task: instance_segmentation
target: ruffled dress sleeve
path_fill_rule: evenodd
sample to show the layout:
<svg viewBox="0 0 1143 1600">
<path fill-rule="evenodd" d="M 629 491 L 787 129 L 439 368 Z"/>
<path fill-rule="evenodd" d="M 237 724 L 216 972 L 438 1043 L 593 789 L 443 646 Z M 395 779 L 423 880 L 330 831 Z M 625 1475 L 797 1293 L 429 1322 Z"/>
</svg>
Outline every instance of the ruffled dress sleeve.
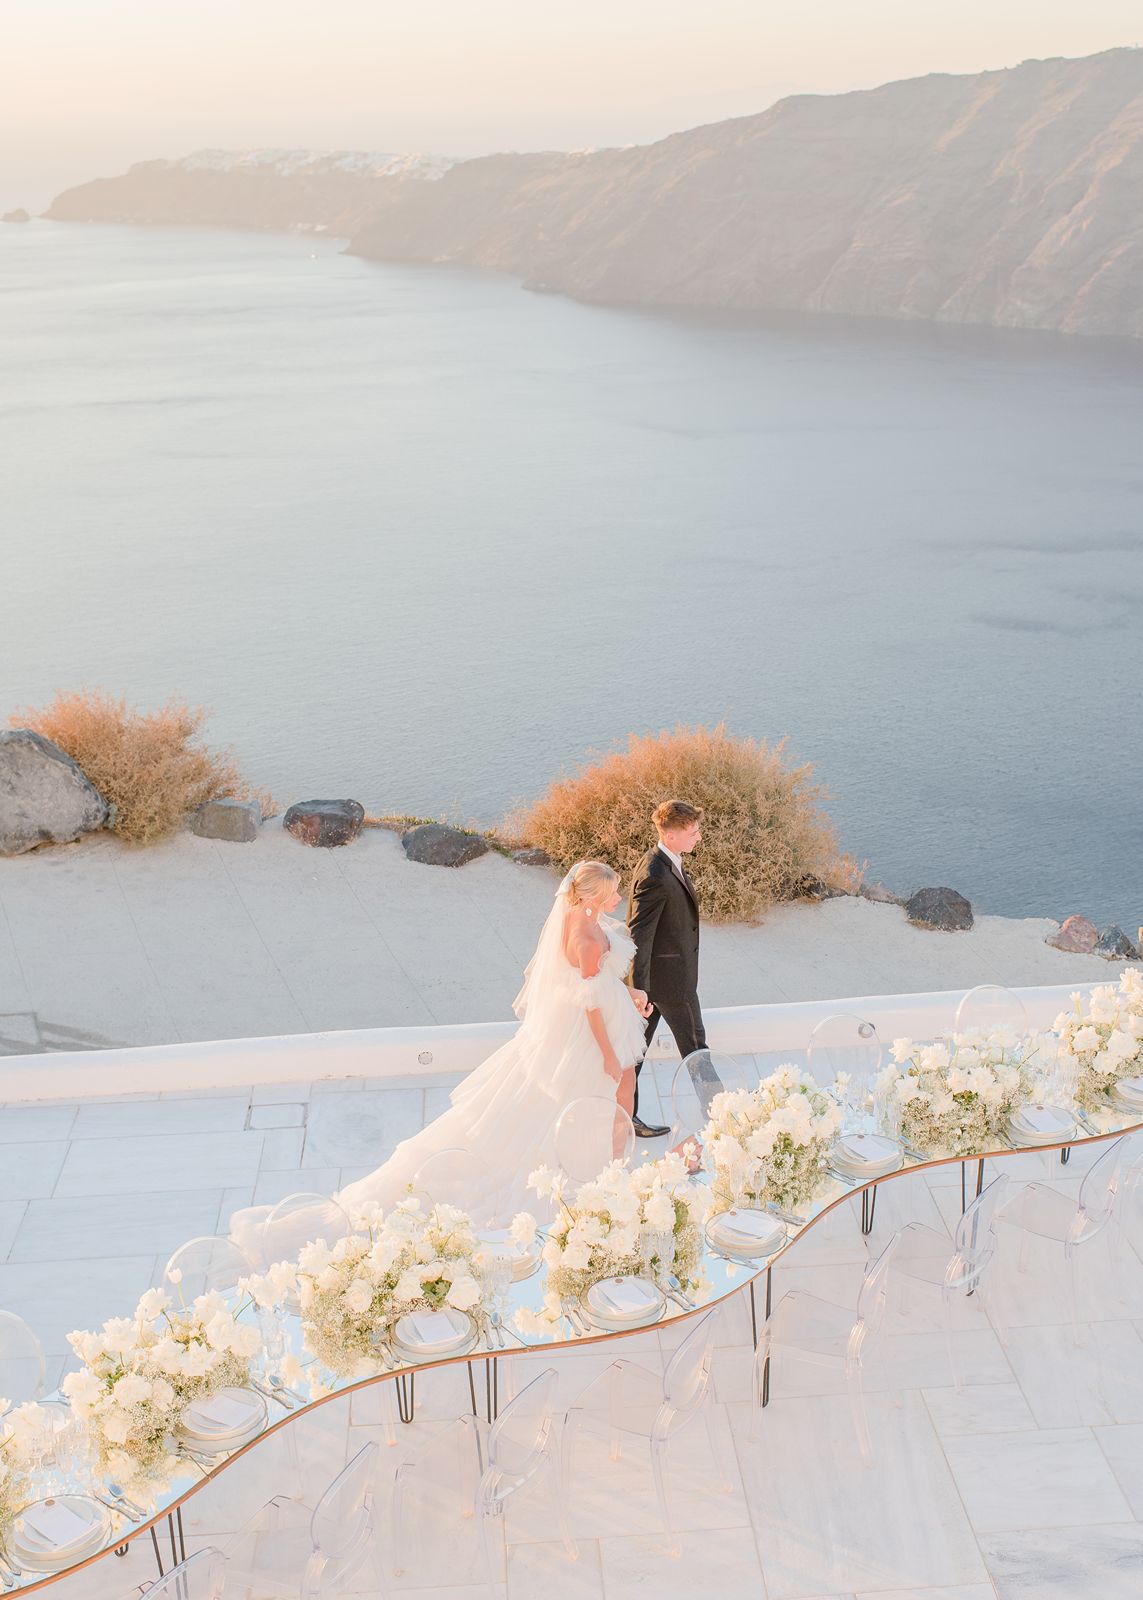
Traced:
<svg viewBox="0 0 1143 1600">
<path fill-rule="evenodd" d="M 602 970 L 596 976 L 588 978 L 576 974 L 573 979 L 573 991 L 576 1001 L 584 1011 L 599 1010 L 603 1007 L 607 978 Z"/>
</svg>

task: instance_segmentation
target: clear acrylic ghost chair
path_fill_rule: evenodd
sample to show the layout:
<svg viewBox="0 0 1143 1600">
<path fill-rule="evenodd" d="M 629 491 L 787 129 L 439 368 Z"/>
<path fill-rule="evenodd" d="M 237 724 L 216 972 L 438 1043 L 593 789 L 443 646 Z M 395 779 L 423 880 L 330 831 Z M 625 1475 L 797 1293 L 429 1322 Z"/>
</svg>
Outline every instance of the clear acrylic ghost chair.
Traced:
<svg viewBox="0 0 1143 1600">
<path fill-rule="evenodd" d="M 359 1575 L 367 1578 L 367 1593 L 377 1596 L 376 1573 L 362 1574 L 363 1566 L 376 1549 L 375 1486 L 379 1449 L 376 1443 L 365 1444 L 333 1480 L 312 1509 L 299 1501 L 281 1497 L 272 1500 L 237 1534 L 227 1549 L 226 1600 L 262 1600 L 266 1597 L 288 1596 L 293 1600 L 340 1600 L 353 1593 L 352 1580 Z"/>
<path fill-rule="evenodd" d="M 872 1466 L 872 1447 L 865 1404 L 862 1369 L 869 1341 L 878 1333 L 885 1314 L 889 1268 L 900 1237 L 895 1234 L 865 1270 L 856 1310 L 795 1289 L 782 1297 L 760 1329 L 753 1370 L 753 1395 L 756 1421 L 768 1400 L 770 1359 L 775 1349 L 787 1349 L 807 1363 L 844 1374 L 863 1462 Z"/>
<path fill-rule="evenodd" d="M 956 1353 L 953 1331 L 954 1308 L 957 1302 L 974 1293 L 991 1320 L 1001 1344 L 1006 1344 L 1006 1330 L 996 1301 L 991 1297 L 985 1302 L 985 1277 L 997 1251 L 996 1216 L 1009 1191 L 1010 1180 L 1007 1174 L 995 1178 L 965 1210 L 956 1227 L 951 1250 L 948 1236 L 917 1221 L 898 1230 L 896 1248 L 891 1261 L 891 1277 L 929 1285 L 940 1290 L 949 1359 L 956 1391 L 963 1390 L 963 1375 Z"/>
<path fill-rule="evenodd" d="M 731 1057 L 713 1054 L 709 1049 L 702 1048 L 684 1057 L 673 1074 L 671 1089 L 671 1122 L 667 1147 L 674 1149 L 693 1139 L 697 1143 L 709 1118 L 711 1105 L 716 1095 L 724 1091 L 735 1092 L 748 1090 L 750 1084 L 746 1071 L 738 1061 Z"/>
<path fill-rule="evenodd" d="M 152 1583 L 144 1585 L 135 1592 L 139 1597 L 147 1596 L 149 1600 L 223 1600 L 226 1564 L 224 1556 L 218 1549 L 207 1546 L 190 1556 Z"/>
<path fill-rule="evenodd" d="M 494 1173 L 486 1162 L 465 1147 L 457 1146 L 438 1151 L 426 1159 L 413 1175 L 411 1188 L 427 1207 L 438 1204 L 453 1206 L 466 1212 L 477 1227 L 490 1226 L 497 1222 L 495 1196 L 498 1186 Z"/>
<path fill-rule="evenodd" d="M 1065 1285 L 1074 1343 L 1083 1344 L 1078 1274 L 1080 1251 L 1101 1235 L 1106 1235 L 1112 1264 L 1118 1243 L 1115 1224 L 1132 1137 L 1117 1138 L 1086 1173 L 1077 1200 L 1043 1182 L 1027 1183 L 1005 1208 L 1001 1220 L 1023 1230 L 1018 1270 L 1027 1272 L 1030 1239 L 1033 1235 L 1059 1243 L 1063 1247 Z"/>
<path fill-rule="evenodd" d="M 863 1128 L 869 1122 L 868 1103 L 883 1057 L 883 1049 L 875 1024 L 854 1014 L 834 1014 L 821 1019 L 811 1031 L 806 1050 L 807 1068 L 810 1075 L 821 1087 L 832 1088 L 840 1073 L 849 1079 L 840 1097 L 847 1111 L 847 1122 L 854 1128 Z"/>
<path fill-rule="evenodd" d="M 353 1231 L 351 1220 L 344 1208 L 331 1196 L 308 1192 L 298 1192 L 285 1197 L 273 1207 L 258 1228 L 258 1269 L 264 1270 L 274 1263 L 296 1260 L 300 1249 L 307 1243 L 323 1239 L 330 1247 Z"/>
<path fill-rule="evenodd" d="M 234 1300 L 239 1280 L 256 1272 L 257 1266 L 234 1241 L 224 1236 L 201 1236 L 184 1243 L 170 1257 L 163 1270 L 163 1283 L 175 1290 L 176 1297 L 188 1303 L 194 1298 L 207 1293 L 217 1292 Z"/>
<path fill-rule="evenodd" d="M 731 1488 L 717 1438 L 712 1385 L 712 1365 L 715 1342 L 717 1310 L 702 1316 L 676 1350 L 661 1375 L 628 1360 L 616 1361 L 580 1395 L 565 1417 L 563 1445 L 563 1480 L 565 1496 L 572 1493 L 574 1481 L 574 1455 L 577 1436 L 581 1430 L 608 1437 L 612 1461 L 620 1459 L 624 1434 L 648 1439 L 657 1501 L 671 1556 L 679 1556 L 681 1544 L 668 1490 L 668 1448 L 686 1425 L 701 1416 L 704 1422 L 718 1486 L 727 1493 Z"/>
<path fill-rule="evenodd" d="M 1020 1039 L 1029 1033 L 1029 1020 L 1027 1008 L 1021 998 L 1010 989 L 994 984 L 984 984 L 972 988 L 963 995 L 957 1007 L 954 1020 L 954 1032 L 965 1033 L 976 1031 L 1010 1030 Z"/>
<path fill-rule="evenodd" d="M 8 1409 L 39 1398 L 44 1394 L 46 1365 L 44 1353 L 40 1340 L 30 1325 L 15 1313 L 0 1310 L 0 1416 Z"/>
<path fill-rule="evenodd" d="M 593 1179 L 614 1159 L 629 1160 L 636 1144 L 632 1120 L 614 1100 L 603 1096 L 586 1096 L 569 1102 L 560 1114 L 554 1132 L 555 1160 L 574 1190 Z"/>
<path fill-rule="evenodd" d="M 473 1417 L 463 1417 L 418 1461 L 403 1464 L 396 1473 L 393 1496 L 394 1568 L 398 1576 L 406 1573 L 437 1544 L 453 1547 L 453 1539 L 433 1540 L 424 1520 L 428 1510 L 426 1499 L 431 1495 L 435 1510 L 444 1498 L 446 1517 L 475 1517 L 478 1529 L 480 1562 L 487 1582 L 499 1582 L 500 1562 L 494 1559 L 493 1536 L 509 1500 L 528 1485 L 545 1482 L 566 1555 L 574 1560 L 579 1555 L 568 1526 L 566 1500 L 562 1492 L 559 1427 L 556 1406 L 558 1380 L 555 1368 L 549 1368 L 530 1381 L 489 1426 Z"/>
</svg>

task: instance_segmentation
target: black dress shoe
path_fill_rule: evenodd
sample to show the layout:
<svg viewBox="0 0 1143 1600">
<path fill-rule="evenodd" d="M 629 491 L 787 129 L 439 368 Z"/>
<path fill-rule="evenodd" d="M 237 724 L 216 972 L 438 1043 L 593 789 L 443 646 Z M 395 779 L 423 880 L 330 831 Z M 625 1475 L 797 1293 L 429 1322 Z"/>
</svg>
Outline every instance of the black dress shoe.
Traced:
<svg viewBox="0 0 1143 1600">
<path fill-rule="evenodd" d="M 655 1138 L 667 1135 L 670 1130 L 668 1126 L 647 1125 L 637 1114 L 632 1120 L 635 1133 L 637 1137 L 646 1138 Z"/>
</svg>

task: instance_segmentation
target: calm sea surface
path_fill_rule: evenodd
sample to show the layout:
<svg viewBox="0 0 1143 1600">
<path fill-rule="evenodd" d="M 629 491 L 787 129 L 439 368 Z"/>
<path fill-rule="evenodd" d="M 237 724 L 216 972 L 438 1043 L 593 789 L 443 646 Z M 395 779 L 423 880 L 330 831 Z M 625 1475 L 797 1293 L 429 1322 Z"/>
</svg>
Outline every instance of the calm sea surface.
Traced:
<svg viewBox="0 0 1143 1600">
<path fill-rule="evenodd" d="M 351 794 L 370 807 L 491 821 L 627 731 L 725 719 L 736 732 L 788 740 L 828 786 L 844 845 L 894 888 L 949 882 L 988 912 L 1062 915 L 1076 908 L 1134 930 L 1143 920 L 1141 672 L 1143 665 L 1143 350 L 1077 341 L 814 321 L 739 324 L 596 309 L 531 294 L 499 276 L 370 265 L 306 238 L 38 224 L 1 227 L 0 717 L 69 686 L 100 685 L 148 705 L 176 695 L 213 708 L 211 730 L 279 800 Z"/>
</svg>

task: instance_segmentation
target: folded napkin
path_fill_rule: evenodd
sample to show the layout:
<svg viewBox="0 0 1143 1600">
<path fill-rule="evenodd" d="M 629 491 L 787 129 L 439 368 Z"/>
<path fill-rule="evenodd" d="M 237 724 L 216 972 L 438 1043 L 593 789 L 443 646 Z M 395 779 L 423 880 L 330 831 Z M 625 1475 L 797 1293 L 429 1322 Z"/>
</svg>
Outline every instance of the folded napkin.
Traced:
<svg viewBox="0 0 1143 1600">
<path fill-rule="evenodd" d="M 1025 1144 L 1048 1143 L 1070 1134 L 1075 1128 L 1074 1118 L 1061 1108 L 1042 1104 L 1029 1104 L 1019 1108 L 1012 1114 L 1009 1124 L 1010 1132 L 1017 1141 Z"/>
<path fill-rule="evenodd" d="M 411 1348 L 440 1351 L 452 1348 L 463 1343 L 469 1331 L 467 1324 L 458 1328 L 448 1313 L 444 1311 L 416 1311 L 401 1318 L 395 1329 L 396 1336 L 402 1343 Z"/>
<path fill-rule="evenodd" d="M 784 1234 L 784 1230 L 773 1216 L 763 1211 L 745 1208 L 733 1208 L 711 1219 L 710 1227 L 718 1236 L 748 1244 L 767 1241 L 780 1232 Z"/>
<path fill-rule="evenodd" d="M 186 1420 L 193 1429 L 210 1433 L 226 1433 L 240 1430 L 252 1422 L 259 1409 L 252 1401 L 242 1399 L 231 1393 L 223 1392 L 196 1402 L 187 1409 Z"/>
<path fill-rule="evenodd" d="M 628 1278 L 615 1278 L 596 1282 L 589 1292 L 589 1297 L 595 1309 L 607 1315 L 623 1318 L 643 1315 L 657 1304 L 660 1298 L 657 1290 L 643 1280 Z"/>
<path fill-rule="evenodd" d="M 76 1545 L 92 1537 L 99 1525 L 78 1514 L 59 1499 L 52 1499 L 30 1506 L 22 1517 L 21 1537 L 32 1548 L 58 1550 Z"/>
</svg>

